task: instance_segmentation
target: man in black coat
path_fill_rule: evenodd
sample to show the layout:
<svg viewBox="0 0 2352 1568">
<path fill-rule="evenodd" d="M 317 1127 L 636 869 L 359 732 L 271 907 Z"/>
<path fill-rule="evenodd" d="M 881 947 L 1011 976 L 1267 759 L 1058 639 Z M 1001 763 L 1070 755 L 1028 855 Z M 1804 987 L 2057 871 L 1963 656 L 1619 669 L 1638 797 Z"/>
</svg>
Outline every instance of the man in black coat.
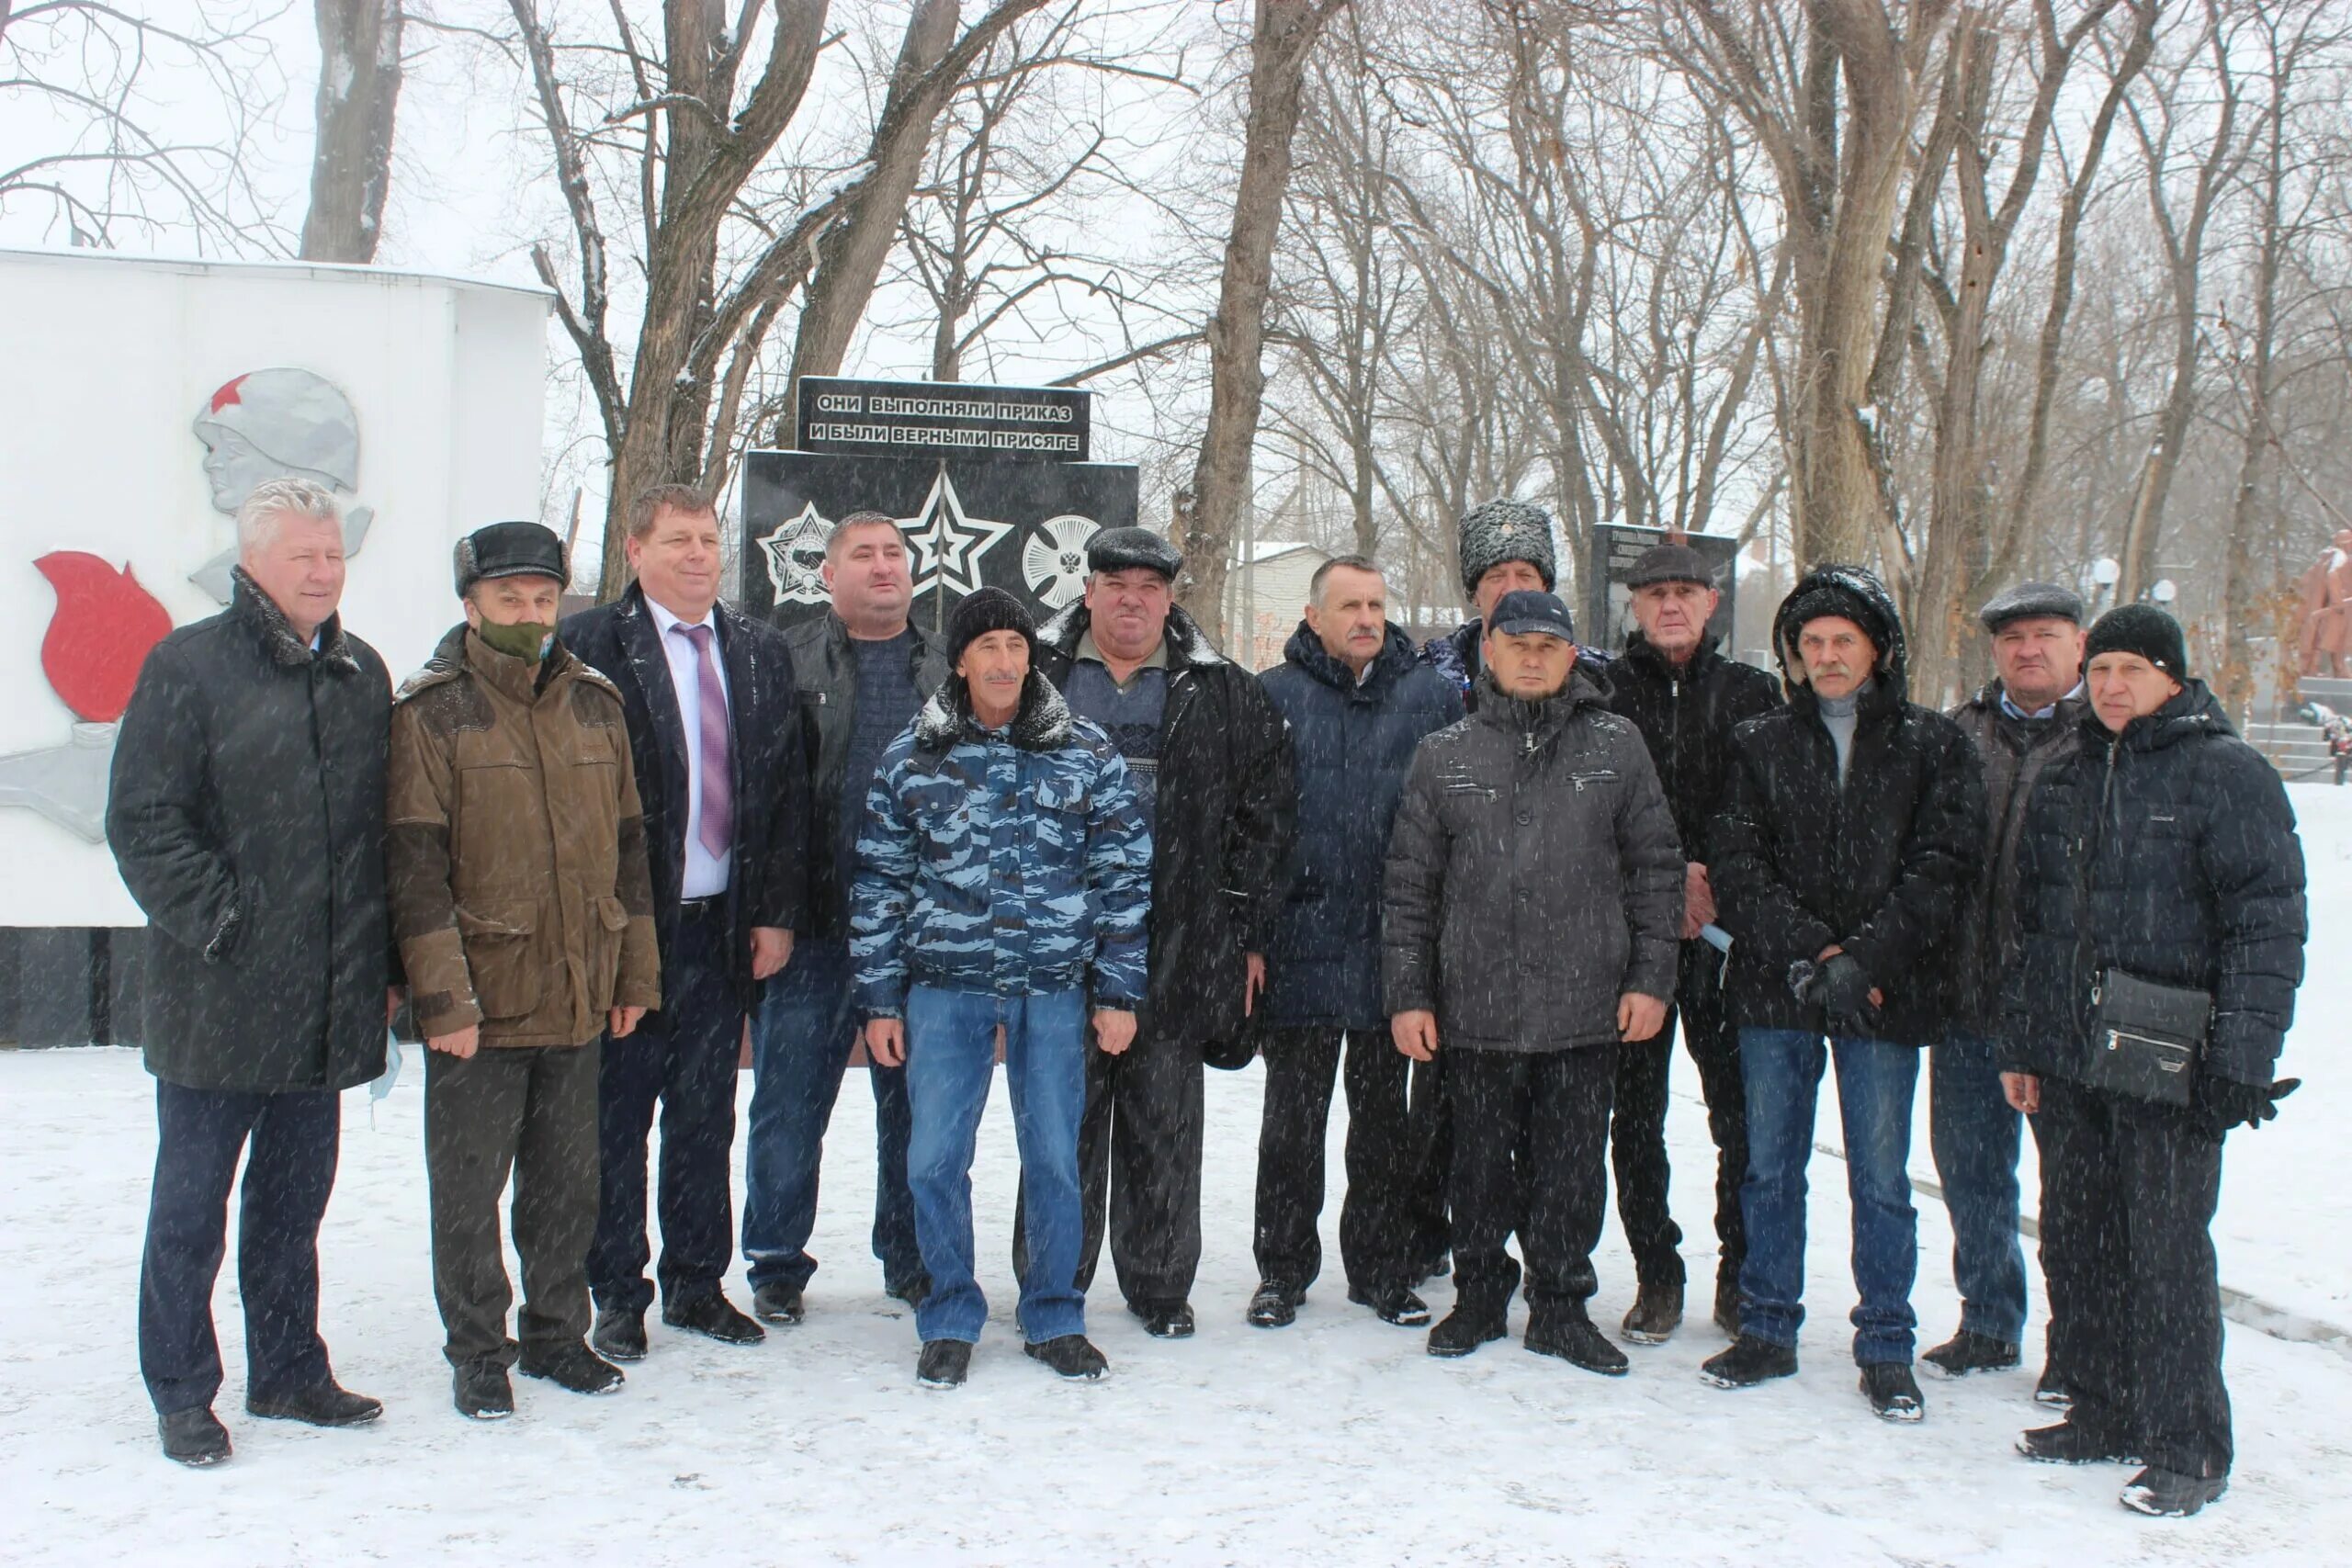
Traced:
<svg viewBox="0 0 2352 1568">
<path fill-rule="evenodd" d="M 1748 1248 L 1742 1272 L 1740 1337 L 1702 1369 L 1718 1386 L 1741 1387 L 1794 1373 L 1804 1276 L 1806 1178 L 1819 1086 L 1827 1058 L 1835 1061 L 1853 1214 L 1854 1354 L 1871 1408 L 1888 1420 L 1919 1420 L 1925 1410 L 1912 1370 L 1917 1227 L 1906 1168 L 1920 1047 L 1942 1040 L 1954 1015 L 1960 981 L 1953 941 L 1982 863 L 1985 813 L 1981 764 L 1963 733 L 1946 716 L 1906 701 L 1903 628 L 1884 586 L 1861 568 L 1818 567 L 1799 582 L 1775 615 L 1775 648 L 1792 689 L 1789 706 L 1734 730 L 1729 786 L 1712 831 L 1712 873 L 1723 926 L 1733 937 L 1728 970 L 1747 1106 L 1750 1159 L 1742 1198 Z"/>
<path fill-rule="evenodd" d="M 1522 590 L 1498 602 L 1482 653 L 1484 694 L 1475 716 L 1422 741 L 1405 786 L 1384 872 L 1383 989 L 1397 1049 L 1419 1062 L 1441 1062 L 1453 1140 L 1449 1186 L 1456 1307 L 1428 1337 L 1430 1355 L 1457 1358 L 1502 1335 L 1521 1269 L 1505 1249 L 1515 1228 L 1525 1258 L 1530 1314 L 1525 1348 L 1611 1376 L 1627 1371 L 1627 1358 L 1591 1323 L 1587 1303 L 1597 1287 L 1591 1258 L 1606 1216 L 1608 1115 L 1620 1042 L 1655 1037 L 1673 993 L 1685 863 L 1655 771 L 1634 727 L 1602 707 L 1599 688 L 1578 670 L 1570 614 L 1554 595 Z"/>
<path fill-rule="evenodd" d="M 1459 574 L 1473 617 L 1445 636 L 1430 638 L 1418 649 L 1418 658 L 1455 686 L 1469 712 L 1478 705 L 1487 620 L 1503 595 L 1517 591 L 1554 591 L 1556 569 L 1551 514 L 1537 503 L 1499 497 L 1474 506 L 1457 521 Z M 1579 647 L 1578 663 L 1588 675 L 1599 675 L 1611 661 L 1598 649 Z"/>
<path fill-rule="evenodd" d="M 861 511 L 843 517 L 827 539 L 823 577 L 832 602 L 827 612 L 784 633 L 797 686 L 811 820 L 807 927 L 795 941 L 793 960 L 763 992 L 752 1020 L 754 1089 L 747 1115 L 743 1246 L 757 1319 L 787 1325 L 805 1320 L 804 1292 L 819 1263 L 806 1249 L 816 1221 L 822 1145 L 854 1040 L 847 901 L 865 799 L 880 758 L 946 677 L 947 661 L 910 617 L 911 573 L 905 536 L 894 518 Z M 926 1292 L 907 1164 L 911 1122 L 905 1069 L 868 1062 L 876 1115 L 876 1183 L 872 1244 L 888 1295 L 913 1302 Z"/>
<path fill-rule="evenodd" d="M 2305 962 L 2305 869 L 2291 807 L 2275 767 L 2233 733 L 2212 694 L 2188 673 L 2181 628 L 2154 605 L 2126 605 L 2099 617 L 2086 638 L 2088 704 L 2078 750 L 2048 767 L 2028 807 L 2018 851 L 2017 889 L 2021 952 L 2006 986 L 1999 1046 L 2009 1103 L 2034 1116 L 2042 1157 L 2041 1216 L 2052 1361 L 2073 1399 L 2065 1422 L 2022 1434 L 2019 1451 L 2040 1461 L 2144 1463 L 2119 1500 L 2141 1513 L 2191 1515 L 2222 1494 L 2233 1459 L 2231 1412 L 2222 1375 L 2222 1318 L 2211 1224 L 2218 1201 L 2225 1134 L 2235 1125 L 2260 1126 L 2298 1080 L 2274 1078 Z M 2096 1067 L 2111 1044 L 2100 1030 L 2102 988 L 2117 976 L 2197 993 L 2204 1036 L 2185 1107 L 2135 1096 L 2108 1083 Z"/>
<path fill-rule="evenodd" d="M 1105 1232 L 1126 1305 L 1156 1337 L 1188 1337 L 1195 1325 L 1188 1297 L 1201 1255 L 1200 1202 L 1204 1123 L 1204 1053 L 1238 1042 L 1265 979 L 1265 954 L 1281 898 L 1280 873 L 1292 842 L 1296 793 L 1293 754 L 1284 722 L 1253 675 L 1224 659 L 1170 594 L 1182 557 L 1159 535 L 1135 526 L 1101 531 L 1089 539 L 1087 593 L 1040 628 L 1035 667 L 1061 691 L 1072 712 L 1101 726 L 1119 748 L 1152 829 L 1154 850 L 1147 998 L 1133 1046 L 1121 1055 L 1090 1052 L 1087 1107 L 1080 1142 L 1088 1230 L 1078 1283 L 1090 1286 Z"/>
<path fill-rule="evenodd" d="M 345 581 L 342 516 L 330 491 L 298 480 L 260 485 L 238 512 L 239 558 L 229 610 L 171 633 L 150 652 L 119 728 L 106 823 L 120 875 L 152 923 L 142 1035 L 145 1064 L 157 1080 L 158 1140 L 138 1313 L 141 1368 L 168 1457 L 196 1466 L 229 1459 L 230 1437 L 210 1409 L 223 1375 L 209 1305 L 224 1247 L 227 1196 L 246 1149 L 238 1269 L 247 1331 L 249 1413 L 332 1427 L 375 1420 L 381 1404 L 337 1385 L 318 1328 L 318 1230 L 334 1180 L 339 1145 L 339 1091 L 382 1074 L 391 988 L 382 848 L 390 683 L 381 658 L 345 629 L 336 612 Z"/>
<path fill-rule="evenodd" d="M 566 618 L 562 641 L 621 691 L 650 862 L 662 1004 L 627 1039 L 605 1039 L 600 1070 L 600 1212 L 587 1272 L 598 1311 L 592 1344 L 609 1359 L 638 1360 L 648 1352 L 643 1319 L 655 1292 L 647 1280 L 647 1143 L 658 1101 L 662 1127 L 659 1210 L 663 1246 L 659 1269 L 664 1324 L 733 1344 L 759 1343 L 764 1331 L 727 1300 L 720 1286 L 732 1252 L 731 1156 L 737 1073 L 745 1027 L 759 986 L 790 959 L 794 930 L 807 920 L 808 784 L 790 656 L 775 628 L 742 618 L 718 602 L 721 548 L 716 514 L 708 500 L 684 486 L 660 485 L 631 505 L 626 552 L 638 579 L 618 600 Z"/>
<path fill-rule="evenodd" d="M 1298 823 L 1285 900 L 1270 939 L 1261 1045 L 1267 1070 L 1256 1190 L 1255 1252 L 1261 1281 L 1248 1309 L 1249 1322 L 1267 1328 L 1289 1324 L 1319 1270 L 1328 1113 L 1345 1042 L 1347 1184 L 1339 1240 L 1350 1299 L 1394 1324 L 1426 1325 L 1429 1311 L 1414 1290 L 1446 1249 L 1442 1177 L 1407 1120 L 1409 1062 L 1392 1047 L 1380 993 L 1380 882 L 1392 824 L 1407 772 L 1421 738 L 1463 717 L 1462 702 L 1446 679 L 1417 660 L 1411 637 L 1386 619 L 1385 584 L 1377 564 L 1363 557 L 1337 556 L 1316 570 L 1303 623 L 1288 642 L 1283 663 L 1260 676 L 1268 695 L 1288 723 L 1298 766 Z"/>
<path fill-rule="evenodd" d="M 1723 657 L 1706 628 L 1721 599 L 1705 559 L 1687 544 L 1667 541 L 1643 553 L 1627 578 L 1636 630 L 1608 671 L 1609 708 L 1636 725 L 1657 772 L 1688 856 L 1677 996 L 1657 1035 L 1620 1048 L 1611 1136 L 1620 1217 L 1634 1258 L 1639 1293 L 1623 1325 L 1626 1338 L 1654 1344 L 1669 1337 L 1683 1315 L 1685 1269 L 1679 1249 L 1682 1234 L 1670 1216 L 1665 1130 L 1673 1033 L 1679 1013 L 1681 1036 L 1700 1076 L 1712 1139 L 1717 1150 L 1715 1226 L 1720 1248 L 1713 1316 L 1727 1335 L 1737 1333 L 1737 1279 L 1746 1250 L 1739 1196 L 1747 1161 L 1745 1102 L 1734 1021 L 1721 984 L 1724 955 L 1704 937 L 1717 915 L 1702 843 L 1724 792 L 1732 728 L 1781 706 L 1779 682 L 1764 671 Z"/>
<path fill-rule="evenodd" d="M 2021 1118 L 2004 1097 L 1994 1041 L 2002 984 L 2018 958 L 2016 866 L 2022 820 L 2039 777 L 2078 749 L 2085 704 L 2080 692 L 2084 636 L 2080 596 L 2059 585 L 2028 582 L 2007 590 L 1982 607 L 1980 617 L 1991 637 L 1997 679 L 1950 713 L 1973 743 L 1984 769 L 1990 838 L 1975 903 L 1960 929 L 1962 1003 L 1951 1032 L 1930 1049 L 1930 1134 L 1933 1156 L 1953 1233 L 1953 1273 L 1962 1302 L 1957 1333 L 1920 1359 L 1944 1376 L 2018 1366 L 2027 1305 L 2026 1268 L 2018 1233 Z M 2046 1368 L 2044 1398 L 2061 1392 Z"/>
</svg>

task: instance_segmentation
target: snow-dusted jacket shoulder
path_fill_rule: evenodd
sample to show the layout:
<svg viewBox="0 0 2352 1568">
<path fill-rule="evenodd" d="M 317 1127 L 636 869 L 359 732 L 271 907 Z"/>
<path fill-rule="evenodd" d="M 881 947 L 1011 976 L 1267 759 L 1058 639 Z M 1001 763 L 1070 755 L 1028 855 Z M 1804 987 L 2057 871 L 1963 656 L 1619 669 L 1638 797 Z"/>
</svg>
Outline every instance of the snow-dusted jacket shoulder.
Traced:
<svg viewBox="0 0 2352 1568">
<path fill-rule="evenodd" d="M 867 797 L 851 897 L 850 939 L 857 1005 L 864 1017 L 899 1017 L 910 985 L 1008 996 L 1089 986 L 1094 1005 L 1133 1010 L 1143 1002 L 1152 841 L 1123 759 L 1102 730 L 1073 717 L 1052 684 L 1033 671 L 1012 725 L 992 732 L 977 725 L 962 679 L 950 677 L 885 753 Z"/>
</svg>

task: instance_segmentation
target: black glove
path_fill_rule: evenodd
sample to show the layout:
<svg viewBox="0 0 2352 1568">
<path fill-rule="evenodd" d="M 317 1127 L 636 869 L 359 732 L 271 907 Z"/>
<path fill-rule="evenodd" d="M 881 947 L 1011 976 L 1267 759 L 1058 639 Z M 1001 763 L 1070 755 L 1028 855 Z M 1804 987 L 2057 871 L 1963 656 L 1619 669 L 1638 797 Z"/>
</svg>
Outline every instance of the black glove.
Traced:
<svg viewBox="0 0 2352 1568">
<path fill-rule="evenodd" d="M 2205 1072 L 2198 1077 L 2191 1108 L 2202 1118 L 2205 1130 L 2218 1141 L 2233 1126 L 2255 1128 L 2277 1116 L 2277 1103 L 2300 1088 L 2300 1078 L 2282 1079 L 2267 1085 L 2247 1083 Z"/>
<path fill-rule="evenodd" d="M 1842 952 L 1823 962 L 1814 980 L 1809 999 L 1821 1006 L 1830 1021 L 1856 1025 L 1867 1021 L 1872 1011 L 1869 995 L 1873 983 L 1856 959 Z"/>
</svg>

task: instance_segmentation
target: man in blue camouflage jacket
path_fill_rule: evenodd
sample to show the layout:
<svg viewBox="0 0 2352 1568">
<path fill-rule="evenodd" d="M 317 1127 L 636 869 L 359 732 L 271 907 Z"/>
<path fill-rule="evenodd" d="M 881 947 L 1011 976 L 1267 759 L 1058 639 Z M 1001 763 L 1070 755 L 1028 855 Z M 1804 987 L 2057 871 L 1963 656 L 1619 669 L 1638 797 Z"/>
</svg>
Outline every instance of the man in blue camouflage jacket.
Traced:
<svg viewBox="0 0 2352 1568">
<path fill-rule="evenodd" d="M 851 901 L 851 956 L 868 1052 L 882 1066 L 905 1065 L 913 1122 L 908 1160 L 919 1247 L 933 1286 L 917 1309 L 920 1382 L 943 1389 L 962 1384 L 988 1306 L 975 1278 L 969 1174 L 1001 1025 L 1023 1172 L 1028 1251 L 1017 1313 L 1030 1355 L 1067 1378 L 1101 1378 L 1106 1360 L 1085 1337 L 1083 1292 L 1075 1282 L 1084 1235 L 1077 1142 L 1084 1103 L 1088 1010 L 1100 1048 L 1116 1055 L 1131 1043 L 1144 988 L 1152 840 L 1123 759 L 1103 731 L 1072 716 L 1057 690 L 1031 669 L 1035 627 L 1018 601 L 988 588 L 956 604 L 944 647 L 953 674 L 885 753 L 868 795 Z"/>
</svg>

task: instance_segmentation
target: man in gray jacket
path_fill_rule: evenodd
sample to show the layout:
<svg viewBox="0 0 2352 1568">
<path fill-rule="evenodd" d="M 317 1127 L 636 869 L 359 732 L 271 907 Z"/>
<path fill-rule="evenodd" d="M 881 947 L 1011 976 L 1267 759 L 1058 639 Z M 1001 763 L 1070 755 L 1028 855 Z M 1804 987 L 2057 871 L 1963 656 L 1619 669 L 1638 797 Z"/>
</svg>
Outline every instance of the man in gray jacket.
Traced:
<svg viewBox="0 0 2352 1568">
<path fill-rule="evenodd" d="M 1422 740 L 1405 787 L 1385 865 L 1383 986 L 1397 1048 L 1417 1061 L 1442 1060 L 1453 1150 L 1449 1190 L 1458 1304 L 1430 1334 L 1430 1354 L 1459 1357 L 1502 1335 L 1520 1269 L 1504 1248 L 1515 1227 L 1527 1262 L 1530 1348 L 1611 1376 L 1625 1372 L 1628 1359 L 1591 1322 L 1587 1305 L 1597 1286 L 1590 1258 L 1606 1217 L 1607 1134 L 1619 1043 L 1654 1037 L 1674 992 L 1684 880 L 1682 850 L 1645 744 L 1631 722 L 1606 710 L 1599 687 L 1577 671 L 1570 614 L 1551 593 L 1518 590 L 1499 601 L 1484 638 L 1480 701 L 1473 716 Z"/>
</svg>

